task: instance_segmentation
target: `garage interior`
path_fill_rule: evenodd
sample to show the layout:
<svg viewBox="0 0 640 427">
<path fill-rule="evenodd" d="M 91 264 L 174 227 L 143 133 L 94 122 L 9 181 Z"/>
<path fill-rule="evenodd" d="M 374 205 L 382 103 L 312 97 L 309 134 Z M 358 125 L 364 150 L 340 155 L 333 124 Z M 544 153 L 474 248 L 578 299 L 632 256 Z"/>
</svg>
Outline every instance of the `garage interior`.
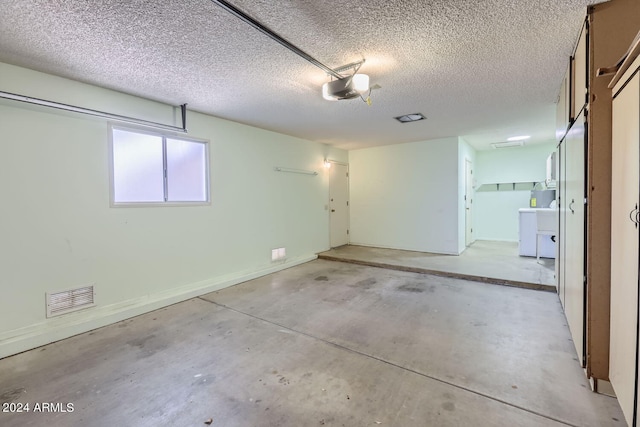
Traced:
<svg viewBox="0 0 640 427">
<path fill-rule="evenodd" d="M 208 0 L 154 2 L 8 0 L 0 10 L 0 186 L 3 195 L 0 255 L 0 426 L 65 425 L 390 426 L 636 426 L 640 409 L 638 394 L 638 223 L 631 208 L 640 198 L 635 171 L 640 168 L 639 137 L 640 3 L 635 0 L 544 0 L 536 3 L 499 0 L 480 6 L 472 1 L 289 1 L 284 3 Z M 554 216 L 552 229 L 541 230 L 541 214 Z M 539 222 L 525 227 L 525 214 Z"/>
<path fill-rule="evenodd" d="M 616 399 L 592 392 L 578 362 L 559 302 L 555 293 L 323 260 L 316 260 L 14 356 L 0 361 L 1 374 L 21 400 L 75 402 L 73 414 L 12 414 L 8 424 L 35 425 L 65 423 L 71 418 L 76 425 L 200 425 L 212 418 L 213 425 L 238 426 L 396 425 L 577 426 L 625 425 Z"/>
</svg>

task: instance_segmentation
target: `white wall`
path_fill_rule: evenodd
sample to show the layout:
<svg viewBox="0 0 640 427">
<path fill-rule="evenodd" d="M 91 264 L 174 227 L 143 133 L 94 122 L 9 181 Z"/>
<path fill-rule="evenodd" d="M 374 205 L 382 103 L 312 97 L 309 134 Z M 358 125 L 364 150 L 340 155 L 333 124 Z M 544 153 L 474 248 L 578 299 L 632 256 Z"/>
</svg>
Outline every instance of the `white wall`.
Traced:
<svg viewBox="0 0 640 427">
<path fill-rule="evenodd" d="M 507 183 L 511 182 L 544 181 L 546 174 L 546 159 L 555 149 L 555 142 L 519 147 L 480 151 L 476 152 L 476 174 L 477 186 L 488 183 Z M 519 191 L 476 191 L 474 207 L 474 228 L 476 232 L 476 239 L 518 242 L 518 209 L 529 206 L 530 190 Z"/>
<path fill-rule="evenodd" d="M 192 112 L 188 113 L 189 136 L 210 140 L 211 182 L 211 206 L 116 208 L 109 207 L 108 125 L 105 120 L 2 100 L 0 104 L 0 193 L 3 199 L 0 209 L 0 290 L 0 357 L 50 342 L 314 258 L 316 253 L 329 248 L 328 188 L 328 174 L 322 166 L 325 157 L 348 162 L 348 153 L 342 150 Z M 173 109 L 162 104 L 0 63 L 0 90 L 163 122 L 173 121 Z M 95 284 L 97 307 L 51 319 L 45 319 L 45 292 Z M 274 165 L 319 171 L 318 176 L 274 172 Z M 271 249 L 286 246 L 288 263 L 271 264 Z"/>
<path fill-rule="evenodd" d="M 464 200 L 466 189 L 466 160 L 470 160 L 472 164 L 472 170 L 475 169 L 476 159 L 476 152 L 463 138 L 459 138 L 458 147 L 458 233 L 458 253 L 460 253 L 466 249 L 466 223 L 465 198 Z M 475 231 L 472 235 L 472 241 L 475 241 Z M 471 194 L 472 199 L 476 196 Z"/>
<path fill-rule="evenodd" d="M 458 221 L 458 185 L 459 141 L 457 137 L 349 151 L 350 175 L 351 226 L 350 240 L 351 244 L 451 254 L 459 254 Z"/>
</svg>

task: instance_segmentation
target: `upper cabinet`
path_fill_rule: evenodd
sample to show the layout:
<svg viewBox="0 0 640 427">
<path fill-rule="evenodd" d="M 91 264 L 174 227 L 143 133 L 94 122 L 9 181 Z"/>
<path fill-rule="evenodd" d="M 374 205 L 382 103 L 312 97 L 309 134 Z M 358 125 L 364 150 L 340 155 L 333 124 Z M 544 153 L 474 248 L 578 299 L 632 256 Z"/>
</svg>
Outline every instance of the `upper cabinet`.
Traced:
<svg viewBox="0 0 640 427">
<path fill-rule="evenodd" d="M 569 127 L 571 111 L 570 113 L 571 101 L 570 93 L 571 89 L 571 64 L 568 64 L 566 72 L 562 82 L 557 106 L 556 123 L 556 138 L 559 143 L 564 137 Z"/>
<path fill-rule="evenodd" d="M 570 110 L 573 115 L 572 119 L 579 114 L 582 109 L 586 106 L 588 99 L 587 95 L 588 93 L 589 81 L 587 65 L 588 63 L 588 49 L 589 21 L 587 20 L 583 25 L 574 54 L 572 62 L 572 74 L 573 82 L 572 86 L 573 92 L 572 96 L 573 100 Z"/>
<path fill-rule="evenodd" d="M 588 100 L 589 72 L 588 74 L 588 40 L 589 22 L 587 18 L 584 23 L 572 56 L 568 62 L 566 71 L 561 86 L 557 104 L 556 125 L 556 138 L 559 143 L 566 135 L 575 118 L 587 104 Z"/>
</svg>

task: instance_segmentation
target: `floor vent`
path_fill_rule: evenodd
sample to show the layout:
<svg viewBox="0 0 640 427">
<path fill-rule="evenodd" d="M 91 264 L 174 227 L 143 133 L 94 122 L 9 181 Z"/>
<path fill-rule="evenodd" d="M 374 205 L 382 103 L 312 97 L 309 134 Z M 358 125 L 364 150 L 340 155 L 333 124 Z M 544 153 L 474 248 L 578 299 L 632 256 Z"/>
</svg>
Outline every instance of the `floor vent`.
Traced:
<svg viewBox="0 0 640 427">
<path fill-rule="evenodd" d="M 46 295 L 46 303 L 47 317 L 52 317 L 79 310 L 90 307 L 95 305 L 95 296 L 94 285 L 51 293 L 47 292 Z"/>
</svg>

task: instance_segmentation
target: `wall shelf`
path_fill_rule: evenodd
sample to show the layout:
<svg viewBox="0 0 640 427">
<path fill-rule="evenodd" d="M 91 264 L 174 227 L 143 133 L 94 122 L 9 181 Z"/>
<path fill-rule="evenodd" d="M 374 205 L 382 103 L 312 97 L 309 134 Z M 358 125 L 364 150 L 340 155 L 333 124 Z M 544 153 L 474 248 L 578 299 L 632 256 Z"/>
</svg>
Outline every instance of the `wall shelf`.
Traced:
<svg viewBox="0 0 640 427">
<path fill-rule="evenodd" d="M 318 172 L 314 171 L 298 169 L 290 168 L 285 167 L 275 166 L 273 171 L 279 172 L 292 173 L 310 175 L 318 175 Z"/>
<path fill-rule="evenodd" d="M 509 191 L 529 191 L 534 189 L 542 181 L 525 181 L 521 182 L 510 182 L 488 183 L 481 184 L 476 190 L 478 192 Z"/>
</svg>

